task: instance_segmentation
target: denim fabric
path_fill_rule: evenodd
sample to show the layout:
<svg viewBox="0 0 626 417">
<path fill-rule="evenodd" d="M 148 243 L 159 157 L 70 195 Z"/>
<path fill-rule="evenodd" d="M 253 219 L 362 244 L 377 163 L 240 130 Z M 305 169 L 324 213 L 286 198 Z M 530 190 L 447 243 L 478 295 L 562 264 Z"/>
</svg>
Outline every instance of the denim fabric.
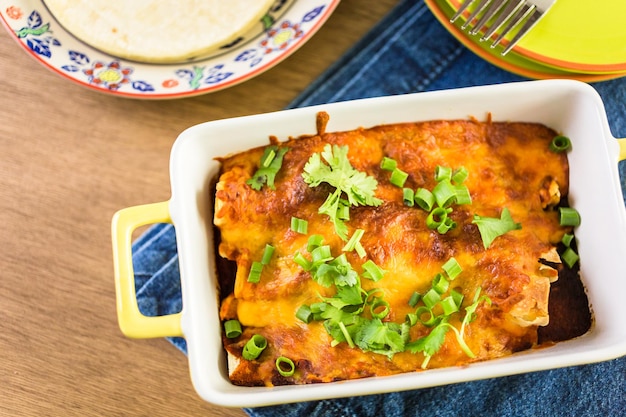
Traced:
<svg viewBox="0 0 626 417">
<path fill-rule="evenodd" d="M 601 363 L 398 393 L 292 404 L 244 410 L 252 417 L 324 417 L 361 416 L 365 417 L 434 416 L 622 416 L 626 414 L 626 357 Z M 298 107 L 360 98 L 518 81 L 525 78 L 504 71 L 480 59 L 455 40 L 432 15 L 424 3 L 418 0 L 404 0 L 380 23 L 294 101 L 289 107 Z M 174 227 L 170 225 L 159 224 L 152 227 L 133 244 L 133 259 L 139 308 L 145 315 L 159 315 L 180 311 L 182 306 Z M 626 78 L 593 84 L 604 100 L 614 137 L 626 137 Z M 171 338 L 171 342 L 185 354 L 187 349 L 183 338 Z M 620 164 L 622 187 L 626 189 L 624 162 Z"/>
</svg>

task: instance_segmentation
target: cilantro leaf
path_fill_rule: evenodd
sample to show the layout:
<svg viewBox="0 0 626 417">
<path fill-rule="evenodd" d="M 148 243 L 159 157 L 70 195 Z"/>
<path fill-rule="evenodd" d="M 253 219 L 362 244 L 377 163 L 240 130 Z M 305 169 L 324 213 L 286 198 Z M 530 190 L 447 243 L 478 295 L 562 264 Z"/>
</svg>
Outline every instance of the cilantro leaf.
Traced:
<svg viewBox="0 0 626 417">
<path fill-rule="evenodd" d="M 312 268 L 312 278 L 319 284 L 327 288 L 331 287 L 333 284 L 339 288 L 345 286 L 351 287 L 356 285 L 359 281 L 358 273 L 353 269 L 351 264 L 347 260 L 347 259 L 344 253 L 336 258 L 325 258 L 318 262 L 314 262 Z"/>
<path fill-rule="evenodd" d="M 482 238 L 485 249 L 489 247 L 495 238 L 513 230 L 517 230 L 521 229 L 521 224 L 514 222 L 508 209 L 504 208 L 501 213 L 501 218 L 497 218 L 485 217 L 474 214 L 473 223 L 477 225 Z"/>
<path fill-rule="evenodd" d="M 355 286 L 358 282 L 358 274 L 352 267 L 352 266 L 347 259 L 345 252 L 332 261 L 331 264 L 336 269 L 337 273 L 334 280 L 337 287 L 350 286 Z"/>
<path fill-rule="evenodd" d="M 344 222 L 349 219 L 348 209 L 352 206 L 366 205 L 371 206 L 379 206 L 383 202 L 374 195 L 378 184 L 375 178 L 357 170 L 353 167 L 347 157 L 348 151 L 348 146 L 342 146 L 326 144 L 322 152 L 313 154 L 304 166 L 303 179 L 311 187 L 315 187 L 325 182 L 336 189 L 330 194 L 319 209 L 319 213 L 328 215 L 335 226 L 335 231 L 343 240 L 347 240 L 348 229 Z"/>
<path fill-rule="evenodd" d="M 429 334 L 413 342 L 407 343 L 407 349 L 412 353 L 416 353 L 420 352 L 424 354 L 425 358 L 421 366 L 424 370 L 426 368 L 430 359 L 442 346 L 445 341 L 445 335 L 453 327 L 448 324 L 446 320 L 444 320 L 435 327 L 432 330 Z"/>
<path fill-rule="evenodd" d="M 326 303 L 338 309 L 343 309 L 349 306 L 351 307 L 350 311 L 345 311 L 350 314 L 354 314 L 355 307 L 359 307 L 361 310 L 364 302 L 360 286 L 354 285 L 356 286 L 347 286 L 337 287 L 337 293 L 332 297 L 321 297 Z"/>
<path fill-rule="evenodd" d="M 352 349 L 354 346 L 353 340 L 359 328 L 360 323 L 363 319 L 359 316 L 353 315 L 346 321 L 329 319 L 323 323 L 324 327 L 327 332 L 333 339 L 332 346 L 335 346 L 345 341 Z"/>
<path fill-rule="evenodd" d="M 440 349 L 444 342 L 446 333 L 451 329 L 445 324 L 448 323 L 444 320 L 431 330 L 429 334 L 407 344 L 407 350 L 413 353 L 417 353 L 421 352 L 428 356 L 432 356 Z"/>
<path fill-rule="evenodd" d="M 328 264 L 324 263 L 316 268 L 313 272 L 312 276 L 313 280 L 323 287 L 330 288 L 334 283 L 336 275 L 336 268 Z"/>
<path fill-rule="evenodd" d="M 402 333 L 402 328 L 395 323 L 384 323 L 379 319 L 374 319 L 370 320 L 364 320 L 354 338 L 356 345 L 365 351 L 373 351 L 374 353 L 383 354 L 390 356 L 398 352 L 403 352 L 405 345 L 405 338 Z"/>
<path fill-rule="evenodd" d="M 480 296 L 481 290 L 479 286 L 474 296 L 473 303 L 465 308 L 466 312 L 462 322 L 460 333 L 461 339 L 464 334 L 465 326 L 467 325 L 476 319 L 476 314 L 475 312 L 479 304 L 484 301 L 489 305 L 491 305 L 491 300 L 487 295 Z"/>
<path fill-rule="evenodd" d="M 344 324 L 352 324 L 361 317 L 348 312 L 336 306 L 331 304 L 327 304 L 320 316 L 325 319 L 330 323 L 344 322 Z"/>
<path fill-rule="evenodd" d="M 245 182 L 253 188 L 253 189 L 259 191 L 265 183 L 271 190 L 275 189 L 274 183 L 275 177 L 282 166 L 283 158 L 289 148 L 285 147 L 280 149 L 276 146 L 272 145 L 265 148 L 261 161 L 260 166 L 251 178 Z"/>
</svg>

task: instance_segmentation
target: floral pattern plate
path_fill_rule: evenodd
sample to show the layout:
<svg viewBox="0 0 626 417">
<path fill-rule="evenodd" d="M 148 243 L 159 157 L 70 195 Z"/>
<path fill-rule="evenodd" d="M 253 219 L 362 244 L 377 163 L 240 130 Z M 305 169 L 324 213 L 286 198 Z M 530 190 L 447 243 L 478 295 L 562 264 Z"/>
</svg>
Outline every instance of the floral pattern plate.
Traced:
<svg viewBox="0 0 626 417">
<path fill-rule="evenodd" d="M 277 0 L 273 6 L 276 11 L 282 7 L 288 8 L 277 15 L 278 19 L 264 17 L 265 30 L 253 38 L 235 45 L 221 54 L 196 61 L 178 64 L 154 64 L 140 63 L 117 58 L 94 49 L 77 39 L 60 25 L 49 12 L 42 0 L 0 0 L 0 20 L 22 48 L 47 68 L 72 81 L 94 90 L 123 97 L 146 99 L 180 98 L 217 91 L 243 82 L 273 67 L 294 52 L 316 33 L 337 7 L 339 0 L 297 0 L 291 4 L 286 0 Z"/>
</svg>

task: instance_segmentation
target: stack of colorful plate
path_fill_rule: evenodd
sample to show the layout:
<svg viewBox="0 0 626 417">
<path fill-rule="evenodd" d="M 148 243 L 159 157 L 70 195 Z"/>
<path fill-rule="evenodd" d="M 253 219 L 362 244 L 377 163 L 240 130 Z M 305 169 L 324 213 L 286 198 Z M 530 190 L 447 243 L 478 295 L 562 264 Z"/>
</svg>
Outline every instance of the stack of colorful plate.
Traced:
<svg viewBox="0 0 626 417">
<path fill-rule="evenodd" d="M 553 78 L 568 78 L 588 82 L 600 81 L 626 76 L 626 25 L 623 20 L 626 15 L 626 0 L 605 0 L 601 2 L 590 2 L 586 0 L 559 0 L 529 33 L 525 35 L 509 53 L 503 56 L 502 52 L 510 37 L 493 49 L 489 41 L 480 41 L 481 34 L 471 35 L 461 28 L 470 14 L 469 10 L 452 24 L 450 19 L 465 0 L 425 0 L 428 6 L 441 23 L 461 42 L 471 50 L 489 62 L 501 68 L 526 77 L 538 79 Z"/>
</svg>

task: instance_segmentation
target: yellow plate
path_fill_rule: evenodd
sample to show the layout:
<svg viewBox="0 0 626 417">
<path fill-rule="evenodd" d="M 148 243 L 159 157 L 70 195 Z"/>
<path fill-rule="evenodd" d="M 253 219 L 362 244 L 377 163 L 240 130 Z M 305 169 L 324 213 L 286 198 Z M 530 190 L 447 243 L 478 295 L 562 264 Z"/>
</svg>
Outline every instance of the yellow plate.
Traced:
<svg viewBox="0 0 626 417">
<path fill-rule="evenodd" d="M 558 0 L 550 10 L 524 38 L 513 49 L 520 55 L 537 62 L 562 70 L 573 72 L 604 74 L 626 72 L 626 24 L 623 19 L 626 14 L 626 0 L 604 0 L 600 2 L 591 2 L 587 0 Z M 449 0 L 455 11 L 464 0 Z"/>
<path fill-rule="evenodd" d="M 529 59 L 517 52 L 517 47 L 503 57 L 499 53 L 506 44 L 506 39 L 501 47 L 491 49 L 488 43 L 479 41 L 480 35 L 471 36 L 459 28 L 463 24 L 460 20 L 452 24 L 449 20 L 456 10 L 446 0 L 424 0 L 435 16 L 446 29 L 470 50 L 488 62 L 510 72 L 526 77 L 536 79 L 550 79 L 559 78 L 574 79 L 586 82 L 596 82 L 626 76 L 626 71 L 606 74 L 578 73 L 551 67 Z"/>
</svg>

